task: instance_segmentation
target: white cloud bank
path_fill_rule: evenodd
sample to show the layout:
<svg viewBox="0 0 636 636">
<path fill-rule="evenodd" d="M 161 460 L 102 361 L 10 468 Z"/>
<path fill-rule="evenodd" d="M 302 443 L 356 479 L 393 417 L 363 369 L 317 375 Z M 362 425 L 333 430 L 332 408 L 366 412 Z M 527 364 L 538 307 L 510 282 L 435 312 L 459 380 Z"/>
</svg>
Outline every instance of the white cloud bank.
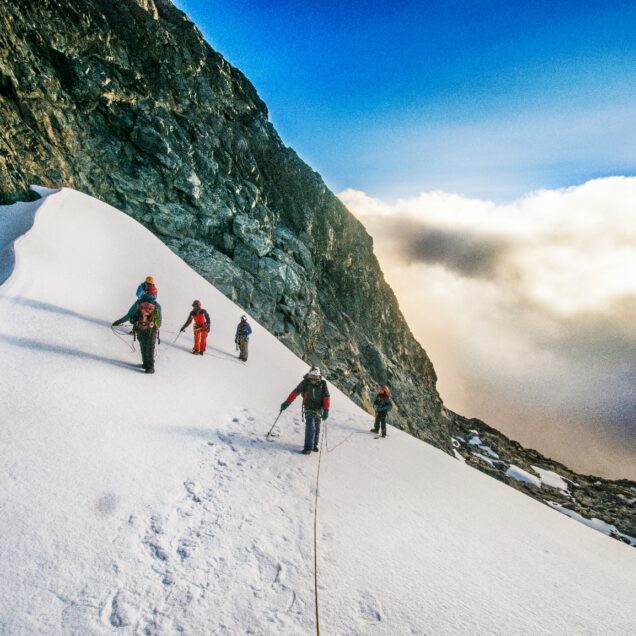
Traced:
<svg viewBox="0 0 636 636">
<path fill-rule="evenodd" d="M 388 203 L 351 189 L 340 193 L 341 200 L 363 222 L 373 237 L 378 258 L 413 331 L 431 356 L 439 376 L 439 389 L 447 404 L 464 415 L 480 417 L 514 438 L 576 468 L 613 477 L 636 477 L 636 208 L 636 178 L 616 177 L 592 180 L 578 187 L 535 192 L 507 206 L 438 191 Z"/>
</svg>

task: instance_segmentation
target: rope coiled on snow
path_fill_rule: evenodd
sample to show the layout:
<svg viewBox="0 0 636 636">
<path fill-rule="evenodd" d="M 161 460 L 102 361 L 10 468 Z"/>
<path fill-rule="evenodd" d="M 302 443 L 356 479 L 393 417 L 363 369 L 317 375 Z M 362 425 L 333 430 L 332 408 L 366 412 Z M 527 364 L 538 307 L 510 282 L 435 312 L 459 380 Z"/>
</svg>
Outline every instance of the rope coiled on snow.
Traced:
<svg viewBox="0 0 636 636">
<path fill-rule="evenodd" d="M 136 350 L 135 346 L 122 337 L 123 335 L 115 329 L 115 327 L 111 325 L 111 329 L 112 333 L 128 346 L 134 354 Z"/>
</svg>

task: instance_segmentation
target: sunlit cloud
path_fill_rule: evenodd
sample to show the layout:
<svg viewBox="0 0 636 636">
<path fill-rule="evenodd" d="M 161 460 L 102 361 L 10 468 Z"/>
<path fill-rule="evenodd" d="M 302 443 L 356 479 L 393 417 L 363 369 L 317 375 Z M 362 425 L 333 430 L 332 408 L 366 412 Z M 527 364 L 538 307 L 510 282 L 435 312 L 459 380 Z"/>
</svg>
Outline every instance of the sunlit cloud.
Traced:
<svg viewBox="0 0 636 636">
<path fill-rule="evenodd" d="M 437 191 L 388 203 L 350 189 L 339 194 L 342 201 L 359 217 L 373 237 L 378 258 L 413 331 L 430 354 L 438 372 L 440 391 L 450 407 L 466 415 L 480 417 L 518 440 L 592 472 L 636 477 L 636 393 L 633 380 L 636 375 L 636 178 L 616 177 L 592 180 L 578 187 L 535 192 L 507 206 Z"/>
</svg>

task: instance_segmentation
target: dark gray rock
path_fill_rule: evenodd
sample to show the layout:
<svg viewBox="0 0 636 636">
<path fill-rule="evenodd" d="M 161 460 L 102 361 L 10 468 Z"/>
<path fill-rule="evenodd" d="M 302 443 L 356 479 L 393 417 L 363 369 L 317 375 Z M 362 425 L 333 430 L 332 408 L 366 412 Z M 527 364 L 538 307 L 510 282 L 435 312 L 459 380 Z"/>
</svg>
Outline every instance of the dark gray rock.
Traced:
<svg viewBox="0 0 636 636">
<path fill-rule="evenodd" d="M 143 151 L 158 158 L 171 152 L 169 146 L 160 132 L 149 126 L 142 126 L 136 125 L 131 134 L 131 139 L 136 146 Z"/>
</svg>

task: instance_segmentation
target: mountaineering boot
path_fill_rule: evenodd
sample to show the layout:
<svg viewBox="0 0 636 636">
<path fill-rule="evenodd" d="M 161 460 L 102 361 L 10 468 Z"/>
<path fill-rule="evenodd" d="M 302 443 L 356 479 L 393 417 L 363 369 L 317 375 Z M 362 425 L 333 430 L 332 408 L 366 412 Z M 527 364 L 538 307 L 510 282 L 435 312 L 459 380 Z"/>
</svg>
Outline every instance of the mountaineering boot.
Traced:
<svg viewBox="0 0 636 636">
<path fill-rule="evenodd" d="M 379 430 L 379 429 L 372 428 L 371 430 L 370 428 L 370 432 L 377 434 L 378 434 Z"/>
<path fill-rule="evenodd" d="M 191 353 L 197 355 L 199 353 L 196 349 L 192 349 Z"/>
<path fill-rule="evenodd" d="M 314 446 L 313 451 L 315 452 L 319 452 L 319 448 L 318 446 Z"/>
<path fill-rule="evenodd" d="M 302 454 L 307 455 L 311 453 L 311 449 L 303 449 L 301 452 Z"/>
<path fill-rule="evenodd" d="M 153 374 L 155 373 L 155 369 L 153 368 L 146 368 L 145 373 L 149 374 Z"/>
</svg>

